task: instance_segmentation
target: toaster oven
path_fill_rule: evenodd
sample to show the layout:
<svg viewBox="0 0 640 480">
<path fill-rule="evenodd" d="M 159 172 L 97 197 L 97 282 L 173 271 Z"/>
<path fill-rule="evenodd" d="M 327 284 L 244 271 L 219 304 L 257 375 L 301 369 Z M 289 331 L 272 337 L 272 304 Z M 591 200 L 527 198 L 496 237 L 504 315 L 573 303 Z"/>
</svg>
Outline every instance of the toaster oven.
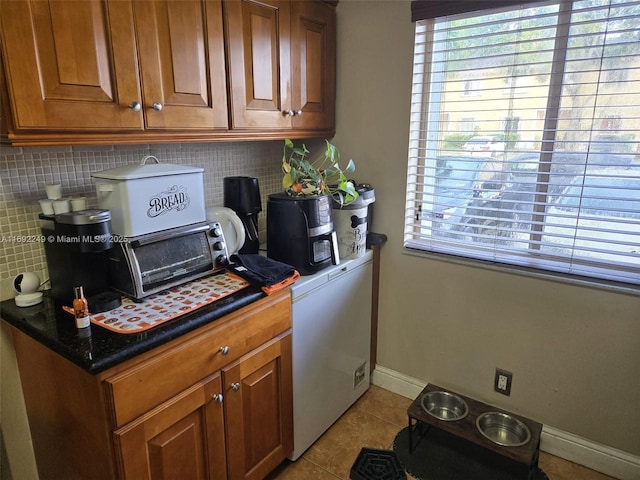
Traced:
<svg viewBox="0 0 640 480">
<path fill-rule="evenodd" d="M 228 262 L 228 254 L 221 226 L 218 222 L 208 223 L 204 222 L 133 237 L 114 238 L 115 245 L 109 252 L 107 258 L 109 281 L 112 288 L 135 300 L 140 300 L 150 295 L 169 288 L 222 270 Z"/>
</svg>

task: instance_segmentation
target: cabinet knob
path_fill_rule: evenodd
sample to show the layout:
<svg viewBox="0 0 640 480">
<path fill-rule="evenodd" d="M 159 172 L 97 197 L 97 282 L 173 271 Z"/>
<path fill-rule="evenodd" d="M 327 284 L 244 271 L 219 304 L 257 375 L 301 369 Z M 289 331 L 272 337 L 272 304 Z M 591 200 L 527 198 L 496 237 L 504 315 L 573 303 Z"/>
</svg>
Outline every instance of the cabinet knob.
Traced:
<svg viewBox="0 0 640 480">
<path fill-rule="evenodd" d="M 134 101 L 129 104 L 129 108 L 133 111 L 136 112 L 140 112 L 141 110 L 141 106 L 140 102 Z"/>
<path fill-rule="evenodd" d="M 240 383 L 236 382 L 231 384 L 231 387 L 234 392 L 236 392 L 240 390 Z"/>
<path fill-rule="evenodd" d="M 292 110 L 285 110 L 281 113 L 283 113 L 283 116 L 287 117 L 291 117 L 295 115 L 295 112 Z"/>
<path fill-rule="evenodd" d="M 162 103 L 156 102 L 152 105 L 153 110 L 157 111 L 158 112 L 162 111 L 163 107 Z"/>
<path fill-rule="evenodd" d="M 221 404 L 223 401 L 223 396 L 220 392 L 219 394 L 214 394 L 213 393 L 212 398 L 215 403 Z"/>
<path fill-rule="evenodd" d="M 297 110 L 296 112 L 295 110 L 295 115 L 300 116 L 304 113 L 303 112 L 302 110 Z"/>
<path fill-rule="evenodd" d="M 229 352 L 229 346 L 221 346 L 218 351 L 223 355 L 227 355 Z"/>
</svg>

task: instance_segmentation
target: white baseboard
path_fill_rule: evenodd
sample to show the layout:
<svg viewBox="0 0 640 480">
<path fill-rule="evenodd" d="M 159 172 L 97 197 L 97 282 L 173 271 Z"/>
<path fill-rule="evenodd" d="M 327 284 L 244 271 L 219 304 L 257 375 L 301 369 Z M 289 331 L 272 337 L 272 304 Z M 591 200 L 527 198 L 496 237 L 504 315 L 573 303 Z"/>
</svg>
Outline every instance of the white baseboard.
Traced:
<svg viewBox="0 0 640 480">
<path fill-rule="evenodd" d="M 543 424 L 541 439 L 541 450 L 556 456 L 592 469 L 621 480 L 640 480 L 640 457 L 632 455 L 623 451 L 602 445 L 567 432 Z M 417 398 L 426 385 L 426 383 L 395 371 L 378 365 L 371 376 L 371 383 L 408 398 Z"/>
</svg>

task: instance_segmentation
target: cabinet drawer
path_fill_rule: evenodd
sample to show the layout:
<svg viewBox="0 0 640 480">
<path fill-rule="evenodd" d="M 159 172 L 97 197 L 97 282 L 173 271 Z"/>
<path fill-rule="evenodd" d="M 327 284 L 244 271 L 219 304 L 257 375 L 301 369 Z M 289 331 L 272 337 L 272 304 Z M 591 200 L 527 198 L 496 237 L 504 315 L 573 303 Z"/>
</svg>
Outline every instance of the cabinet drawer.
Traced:
<svg viewBox="0 0 640 480">
<path fill-rule="evenodd" d="M 107 397 L 112 409 L 115 427 L 120 427 L 226 365 L 290 328 L 290 299 L 288 295 L 276 295 L 259 301 L 188 335 L 188 339 L 178 339 L 158 349 L 158 353 L 139 364 L 106 379 L 104 383 Z M 226 354 L 220 349 L 228 347 Z"/>
</svg>

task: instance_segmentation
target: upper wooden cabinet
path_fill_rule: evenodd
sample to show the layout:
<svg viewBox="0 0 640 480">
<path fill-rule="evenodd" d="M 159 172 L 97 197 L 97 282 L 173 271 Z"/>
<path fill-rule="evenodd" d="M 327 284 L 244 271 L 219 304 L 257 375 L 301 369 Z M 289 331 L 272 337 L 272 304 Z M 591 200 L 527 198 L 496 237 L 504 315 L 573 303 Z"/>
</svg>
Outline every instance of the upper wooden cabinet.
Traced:
<svg viewBox="0 0 640 480">
<path fill-rule="evenodd" d="M 20 1 L 3 1 L 0 17 L 6 79 L 13 118 L 13 125 L 16 130 L 88 130 L 199 129 L 227 128 L 226 82 L 221 4 L 218 0 L 145 1 L 103 0 L 63 1 L 24 0 Z"/>
<path fill-rule="evenodd" d="M 133 6 L 142 84 L 142 104 L 145 115 L 145 125 L 146 129 L 167 128 L 172 129 L 195 128 L 211 129 L 228 127 L 225 60 L 221 7 L 220 0 L 197 0 L 161 1 L 135 0 Z"/>
<path fill-rule="evenodd" d="M 15 145 L 148 143 L 245 139 L 273 139 L 333 136 L 335 125 L 336 2 L 317 0 L 0 0 L 0 43 L 2 58 L 0 69 L 0 101 L 2 105 L 0 134 Z"/>
<path fill-rule="evenodd" d="M 321 1 L 249 0 L 224 0 L 224 9 L 230 80 L 231 128 L 265 128 L 333 130 L 335 121 L 335 78 L 336 32 L 335 7 Z"/>
<path fill-rule="evenodd" d="M 332 130 L 335 126 L 336 47 L 336 19 L 334 7 L 323 2 L 293 1 L 292 6 L 292 35 L 291 50 L 293 66 L 292 71 L 292 106 L 296 114 L 293 118 L 293 127 L 303 129 L 323 129 Z"/>
<path fill-rule="evenodd" d="M 12 110 L 14 127 L 18 129 L 103 129 L 114 128 L 138 130 L 143 129 L 143 115 L 128 109 L 128 103 L 141 100 L 131 6 L 129 2 L 108 3 L 93 1 L 53 2 L 51 1 L 3 1 L 1 5 L 0 20 L 6 78 Z M 111 33 L 110 23 L 117 27 L 117 32 Z"/>
</svg>

